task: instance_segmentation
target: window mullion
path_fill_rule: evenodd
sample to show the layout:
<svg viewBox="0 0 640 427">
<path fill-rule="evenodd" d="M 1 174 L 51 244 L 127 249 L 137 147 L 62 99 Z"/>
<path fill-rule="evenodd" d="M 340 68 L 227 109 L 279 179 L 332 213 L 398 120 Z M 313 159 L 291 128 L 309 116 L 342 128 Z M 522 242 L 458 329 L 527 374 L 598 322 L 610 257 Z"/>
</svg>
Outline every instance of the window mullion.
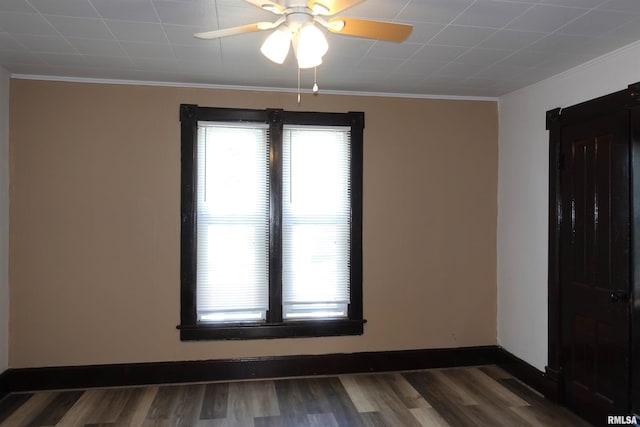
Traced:
<svg viewBox="0 0 640 427">
<path fill-rule="evenodd" d="M 281 110 L 268 110 L 269 124 L 270 124 L 269 133 L 270 213 L 269 248 L 269 309 L 267 316 L 267 323 L 282 323 L 282 205 L 282 144 L 283 126 Z"/>
</svg>

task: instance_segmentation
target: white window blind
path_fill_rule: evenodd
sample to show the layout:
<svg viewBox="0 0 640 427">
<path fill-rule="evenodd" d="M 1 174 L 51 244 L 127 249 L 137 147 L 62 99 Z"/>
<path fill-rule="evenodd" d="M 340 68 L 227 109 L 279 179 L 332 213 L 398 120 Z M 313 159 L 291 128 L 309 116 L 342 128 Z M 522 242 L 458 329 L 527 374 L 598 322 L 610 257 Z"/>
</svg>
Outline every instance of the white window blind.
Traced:
<svg viewBox="0 0 640 427">
<path fill-rule="evenodd" d="M 264 321 L 268 307 L 269 261 L 269 156 L 268 129 L 266 125 L 244 123 L 240 125 L 208 122 L 198 124 L 197 161 L 197 302 L 196 306 L 198 322 L 249 322 Z"/>
<path fill-rule="evenodd" d="M 283 137 L 282 275 L 283 319 L 342 318 L 349 316 L 347 311 L 350 298 L 350 228 L 351 224 L 350 187 L 350 128 L 336 127 L 285 126 Z"/>
</svg>

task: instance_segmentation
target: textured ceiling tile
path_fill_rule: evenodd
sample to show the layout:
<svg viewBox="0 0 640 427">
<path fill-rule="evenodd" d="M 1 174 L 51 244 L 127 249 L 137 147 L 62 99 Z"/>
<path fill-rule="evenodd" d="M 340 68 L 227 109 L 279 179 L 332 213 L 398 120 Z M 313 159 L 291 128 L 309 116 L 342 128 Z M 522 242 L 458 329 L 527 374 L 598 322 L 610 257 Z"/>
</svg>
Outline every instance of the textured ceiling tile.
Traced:
<svg viewBox="0 0 640 427">
<path fill-rule="evenodd" d="M 501 66 L 531 67 L 535 66 L 539 64 L 547 58 L 547 54 L 541 52 L 531 51 L 521 51 L 513 54 L 503 59 L 500 63 Z"/>
<path fill-rule="evenodd" d="M 382 58 L 366 57 L 357 65 L 357 69 L 362 71 L 363 70 L 377 72 L 390 72 L 396 70 L 399 66 L 401 62 L 397 60 L 388 58 Z"/>
<path fill-rule="evenodd" d="M 572 7 L 591 8 L 595 7 L 602 3 L 603 0 L 540 0 L 540 3 L 547 4 L 566 6 Z"/>
<path fill-rule="evenodd" d="M 620 39 L 626 42 L 630 42 L 640 40 L 640 18 L 636 18 L 628 23 L 621 26 L 610 31 L 605 34 L 606 37 L 610 37 Z"/>
<path fill-rule="evenodd" d="M 0 51 L 0 62 L 4 68 L 9 68 L 4 65 L 11 64 L 45 64 L 45 62 L 35 54 L 29 52 L 21 51 L 20 52 L 14 51 Z"/>
<path fill-rule="evenodd" d="M 367 53 L 369 57 L 385 58 L 400 59 L 406 59 L 412 56 L 417 51 L 422 48 L 422 44 L 411 44 L 407 43 L 399 44 L 389 42 L 377 41 Z"/>
<path fill-rule="evenodd" d="M 409 2 L 409 0 L 395 0 L 373 1 L 369 0 L 359 4 L 339 14 L 342 16 L 378 20 L 386 20 L 397 16 L 406 6 Z"/>
<path fill-rule="evenodd" d="M 154 7 L 150 0 L 90 0 L 101 16 L 105 19 L 144 22 L 159 22 L 159 18 Z"/>
<path fill-rule="evenodd" d="M 430 60 L 437 61 L 444 61 L 448 62 L 453 60 L 468 50 L 468 48 L 455 46 L 446 46 L 426 45 L 414 55 L 412 59 L 426 61 Z"/>
<path fill-rule="evenodd" d="M 86 64 L 83 56 L 78 54 L 67 54 L 45 53 L 40 53 L 39 56 L 41 58 L 48 64 L 54 66 L 64 66 L 68 67 L 73 66 L 85 66 Z"/>
<path fill-rule="evenodd" d="M 106 21 L 107 25 L 117 40 L 126 41 L 149 42 L 162 43 L 167 43 L 168 42 L 161 24 L 151 23 L 139 23 L 120 21 Z"/>
<path fill-rule="evenodd" d="M 513 53 L 515 51 L 480 48 L 473 48 L 457 58 L 456 57 L 456 62 L 468 64 L 480 64 L 489 65 L 505 58 Z"/>
<path fill-rule="evenodd" d="M 632 21 L 635 17 L 634 15 L 622 12 L 598 10 L 593 10 L 571 22 L 558 30 L 560 33 L 567 34 L 593 36 L 598 36 L 613 30 L 622 25 Z"/>
<path fill-rule="evenodd" d="M 77 53 L 73 46 L 66 41 L 62 36 L 42 36 L 22 34 L 19 34 L 14 37 L 16 41 L 28 48 L 31 52 L 68 53 Z"/>
<path fill-rule="evenodd" d="M 510 30 L 499 30 L 481 43 L 480 43 L 479 47 L 488 48 L 513 50 L 523 48 L 544 37 L 546 33 L 532 32 L 526 32 Z"/>
<path fill-rule="evenodd" d="M 220 63 L 222 59 L 219 44 L 211 44 L 209 45 L 200 47 L 190 46 L 173 46 L 175 58 L 181 61 L 184 61 L 186 66 L 190 63 L 195 63 L 199 65 L 205 63 Z"/>
<path fill-rule="evenodd" d="M 55 30 L 43 17 L 36 13 L 22 13 L 0 12 L 0 27 L 3 31 L 12 33 L 21 34 L 46 35 L 58 35 Z"/>
<path fill-rule="evenodd" d="M 538 4 L 534 6 L 521 16 L 510 23 L 507 28 L 511 29 L 527 31 L 550 32 L 554 31 L 581 15 L 587 12 L 587 9 L 572 8 Z"/>
<path fill-rule="evenodd" d="M 579 52 L 584 53 L 589 51 L 591 45 L 594 41 L 594 39 L 589 37 L 570 35 L 556 33 L 548 36 L 534 43 L 525 49 L 553 54 L 558 52 L 565 53 Z"/>
<path fill-rule="evenodd" d="M 107 27 L 101 19 L 84 18 L 48 15 L 47 19 L 62 35 L 70 37 L 104 39 L 113 39 L 113 36 Z"/>
<path fill-rule="evenodd" d="M 90 55 L 109 56 L 113 57 L 118 56 L 126 56 L 118 41 L 114 40 L 98 39 L 74 38 L 67 37 L 67 41 L 81 54 Z"/>
<path fill-rule="evenodd" d="M 36 12 L 32 6 L 28 4 L 26 0 L 2 0 L 0 3 L 0 11 L 17 12 L 29 13 Z"/>
<path fill-rule="evenodd" d="M 412 43 L 426 43 L 440 32 L 445 28 L 445 24 L 423 23 L 414 23 L 412 31 L 409 37 L 405 42 Z"/>
<path fill-rule="evenodd" d="M 0 33 L 0 50 L 14 50 L 19 51 L 23 49 L 23 47 L 19 44 L 16 41 L 9 33 Z"/>
<path fill-rule="evenodd" d="M 470 47 L 476 46 L 493 34 L 495 33 L 495 29 L 488 28 L 466 27 L 449 25 L 436 36 L 430 40 L 429 44 Z"/>
<path fill-rule="evenodd" d="M 425 76 L 435 72 L 442 68 L 448 62 L 434 61 L 421 61 L 410 59 L 405 61 L 398 67 L 397 72 L 409 75 L 418 75 Z"/>
<path fill-rule="evenodd" d="M 150 58 L 173 59 L 174 57 L 171 47 L 167 44 L 148 43 L 132 42 L 121 42 L 122 47 L 131 58 Z"/>
<path fill-rule="evenodd" d="M 133 63 L 128 57 L 122 56 L 112 57 L 114 56 L 92 55 L 84 55 L 84 61 L 87 66 L 105 68 L 112 68 L 129 69 L 133 68 Z"/>
<path fill-rule="evenodd" d="M 204 40 L 196 38 L 192 35 L 195 33 L 208 31 L 210 28 L 203 27 L 162 24 L 164 31 L 170 43 L 182 45 L 191 45 L 200 46 L 214 43 L 219 44 L 219 42 L 215 40 Z"/>
<path fill-rule="evenodd" d="M 98 13 L 89 2 L 89 0 L 30 0 L 30 4 L 34 6 L 41 14 L 45 14 L 80 17 L 99 17 Z"/>
<path fill-rule="evenodd" d="M 169 0 L 156 0 L 153 2 L 162 23 L 185 25 L 210 27 L 212 29 L 217 29 L 217 16 L 214 2 L 206 0 L 194 0 L 187 2 L 181 2 Z"/>
<path fill-rule="evenodd" d="M 448 24 L 464 11 L 468 7 L 473 3 L 473 0 L 413 0 L 407 6 L 397 17 L 400 21 L 415 22 L 427 22 Z"/>
<path fill-rule="evenodd" d="M 512 3 L 500 1 L 486 0 L 479 0 L 467 9 L 453 21 L 453 24 L 460 25 L 501 28 L 530 8 L 531 4 L 519 3 Z"/>
<path fill-rule="evenodd" d="M 640 14 L 640 2 L 637 0 L 609 0 L 602 4 L 599 8 L 601 9 L 621 11 L 627 12 L 638 13 Z"/>
</svg>

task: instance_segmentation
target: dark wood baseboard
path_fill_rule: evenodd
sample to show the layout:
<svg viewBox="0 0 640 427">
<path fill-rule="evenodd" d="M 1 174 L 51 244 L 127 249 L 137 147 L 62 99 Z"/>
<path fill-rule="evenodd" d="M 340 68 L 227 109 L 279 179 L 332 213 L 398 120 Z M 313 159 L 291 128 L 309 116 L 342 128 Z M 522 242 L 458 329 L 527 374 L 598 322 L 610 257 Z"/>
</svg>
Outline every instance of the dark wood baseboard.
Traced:
<svg viewBox="0 0 640 427">
<path fill-rule="evenodd" d="M 558 388 L 552 378 L 497 345 L 473 347 L 375 352 L 365 352 L 346 354 L 305 355 L 212 360 L 100 365 L 10 369 L 0 375 L 0 399 L 10 393 L 43 390 L 104 387 L 218 381 L 355 373 L 395 371 L 493 364 L 498 365 L 525 383 L 553 400 L 554 392 Z"/>
<path fill-rule="evenodd" d="M 9 385 L 9 380 L 8 382 L 9 375 L 9 371 L 7 370 L 1 373 L 0 374 L 0 400 L 3 398 L 12 391 Z"/>
<path fill-rule="evenodd" d="M 542 394 L 549 399 L 557 402 L 558 396 L 557 389 L 558 391 L 557 381 L 555 381 L 549 376 L 501 347 L 497 347 L 497 364 L 505 370 Z"/>
<path fill-rule="evenodd" d="M 307 355 L 216 360 L 123 364 L 13 369 L 8 370 L 1 378 L 8 392 L 17 392 L 59 389 L 84 388 L 217 381 L 320 375 L 331 375 L 347 373 L 379 372 L 490 364 L 496 363 L 499 352 L 498 346 L 482 346 L 476 347 L 376 352 L 366 352 L 345 354 Z"/>
</svg>

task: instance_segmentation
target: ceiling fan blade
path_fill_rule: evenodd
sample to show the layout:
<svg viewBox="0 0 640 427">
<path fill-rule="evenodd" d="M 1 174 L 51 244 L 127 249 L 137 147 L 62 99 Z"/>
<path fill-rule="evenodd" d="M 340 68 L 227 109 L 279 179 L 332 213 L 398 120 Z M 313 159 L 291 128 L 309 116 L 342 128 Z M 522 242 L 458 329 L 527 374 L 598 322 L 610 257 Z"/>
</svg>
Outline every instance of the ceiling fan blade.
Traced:
<svg viewBox="0 0 640 427">
<path fill-rule="evenodd" d="M 261 9 L 277 14 L 282 14 L 285 8 L 282 5 L 275 1 L 267 0 L 244 0 L 248 3 Z"/>
<path fill-rule="evenodd" d="M 412 25 L 378 21 L 356 19 L 340 17 L 336 17 L 329 20 L 328 30 L 334 33 L 352 36 L 361 37 L 394 42 L 402 42 L 409 36 L 413 29 Z M 344 26 L 340 29 L 339 22 L 343 22 Z"/>
<path fill-rule="evenodd" d="M 234 35 L 259 31 L 265 30 L 269 29 L 274 28 L 274 23 L 268 22 L 260 22 L 257 23 L 234 27 L 206 32 L 199 33 L 195 33 L 194 37 L 207 40 L 225 37 Z"/>
<path fill-rule="evenodd" d="M 308 4 L 309 8 L 318 14 L 327 16 L 334 15 L 354 6 L 364 1 L 365 0 L 310 0 Z"/>
</svg>

